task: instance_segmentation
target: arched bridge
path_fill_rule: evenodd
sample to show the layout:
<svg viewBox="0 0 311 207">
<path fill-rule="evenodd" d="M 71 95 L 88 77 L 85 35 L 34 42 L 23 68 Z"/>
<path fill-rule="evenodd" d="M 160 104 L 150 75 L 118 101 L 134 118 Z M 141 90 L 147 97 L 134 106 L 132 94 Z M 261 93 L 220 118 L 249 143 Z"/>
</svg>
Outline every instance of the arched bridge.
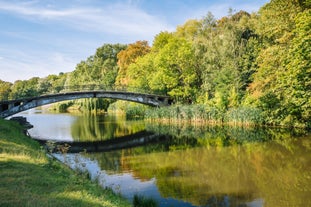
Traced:
<svg viewBox="0 0 311 207">
<path fill-rule="evenodd" d="M 5 118 L 26 110 L 40 106 L 49 104 L 68 100 L 72 100 L 86 98 L 109 98 L 114 99 L 125 100 L 139 103 L 147 105 L 160 107 L 163 106 L 170 105 L 172 101 L 169 96 L 156 95 L 141 93 L 130 92 L 106 91 L 100 90 L 98 91 L 91 91 L 69 92 L 61 93 L 41 96 L 29 98 L 14 100 L 4 101 L 0 101 L 0 117 Z"/>
</svg>

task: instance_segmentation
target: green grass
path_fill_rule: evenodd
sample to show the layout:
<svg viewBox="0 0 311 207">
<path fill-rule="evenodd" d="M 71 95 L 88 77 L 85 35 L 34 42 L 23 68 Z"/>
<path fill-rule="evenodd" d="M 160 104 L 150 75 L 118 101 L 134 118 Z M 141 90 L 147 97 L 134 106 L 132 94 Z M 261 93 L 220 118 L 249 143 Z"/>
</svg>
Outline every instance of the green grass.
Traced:
<svg viewBox="0 0 311 207">
<path fill-rule="evenodd" d="M 97 184 L 71 170 L 62 164 L 46 156 L 45 152 L 38 143 L 23 134 L 21 126 L 14 122 L 0 119 L 0 206 L 27 206 L 31 207 L 42 206 L 103 206 L 111 207 L 118 206 L 131 206 L 129 202 L 114 193 L 109 189 L 103 189 Z"/>
</svg>

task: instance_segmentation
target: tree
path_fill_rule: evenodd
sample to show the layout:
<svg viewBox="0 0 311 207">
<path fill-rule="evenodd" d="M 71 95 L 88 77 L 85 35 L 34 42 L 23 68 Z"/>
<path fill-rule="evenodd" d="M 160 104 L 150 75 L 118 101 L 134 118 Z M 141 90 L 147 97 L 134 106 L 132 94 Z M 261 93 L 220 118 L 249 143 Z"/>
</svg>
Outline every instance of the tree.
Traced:
<svg viewBox="0 0 311 207">
<path fill-rule="evenodd" d="M 174 37 L 173 33 L 165 32 L 160 32 L 159 34 L 155 36 L 152 47 L 152 52 L 158 53 L 157 52 L 160 50 Z"/>
<path fill-rule="evenodd" d="M 149 53 L 139 58 L 138 57 L 136 61 L 135 62 L 129 65 L 127 72 L 128 85 L 129 88 L 138 89 L 139 89 L 143 92 L 147 91 L 149 92 L 151 91 L 150 82 L 152 79 L 153 74 L 154 76 L 155 68 L 154 61 L 156 54 L 154 53 Z M 152 90 L 155 92 L 157 92 L 156 90 Z"/>
<path fill-rule="evenodd" d="M 252 32 L 248 22 L 251 16 L 247 12 L 241 11 L 240 12 L 224 17 L 217 21 L 214 20 L 212 15 L 208 14 L 203 20 L 202 28 L 198 37 L 195 41 L 196 55 L 197 62 L 200 62 L 201 83 L 201 93 L 198 101 L 208 104 L 217 105 L 221 105 L 221 108 L 225 109 L 228 107 L 235 107 L 239 105 L 246 90 L 246 85 L 250 82 L 249 78 L 251 73 L 251 65 L 244 64 L 253 57 L 250 56 L 252 50 L 247 50 L 248 42 L 252 40 Z M 221 100 L 222 100 L 222 104 L 216 104 Z"/>
<path fill-rule="evenodd" d="M 192 44 L 183 38 L 174 37 L 169 39 L 168 43 L 161 49 L 159 51 L 155 58 L 155 65 L 156 71 L 150 81 L 150 85 L 151 89 L 156 90 L 163 90 L 170 95 L 183 102 L 195 100 L 197 84 L 196 81 L 198 80 L 196 76 L 196 72 L 194 50 Z"/>
<path fill-rule="evenodd" d="M 97 49 L 95 54 L 87 58 L 87 60 L 81 62 L 77 65 L 75 70 L 67 75 L 67 78 L 65 84 L 66 87 L 71 89 L 80 90 L 85 88 L 92 89 L 95 87 L 99 87 L 105 90 L 110 90 L 115 87 L 116 78 L 119 70 L 117 63 L 117 54 L 126 48 L 126 46 L 121 44 L 106 44 Z M 87 111 L 92 110 L 92 111 L 101 110 L 107 110 L 108 107 L 111 100 L 103 99 L 94 99 L 90 100 L 83 100 L 75 101 L 76 104 L 80 105 L 83 109 Z"/>
<path fill-rule="evenodd" d="M 129 79 L 128 81 L 127 71 L 130 64 L 135 63 L 138 58 L 150 52 L 150 48 L 147 41 L 138 41 L 132 44 L 129 44 L 127 48 L 119 52 L 117 56 L 119 69 L 118 74 L 116 80 L 116 85 L 124 86 L 128 85 Z"/>
<path fill-rule="evenodd" d="M 9 99 L 9 95 L 11 91 L 11 87 L 13 84 L 9 82 L 3 81 L 0 79 L 0 100 L 7 100 Z"/>
<path fill-rule="evenodd" d="M 310 11 L 302 1 L 290 0 L 292 1 L 278 0 L 273 0 L 260 9 L 256 25 L 256 31 L 263 40 L 264 47 L 261 50 L 256 61 L 258 65 L 257 71 L 254 74 L 254 79 L 249 88 L 250 96 L 255 102 L 253 103 L 263 109 L 268 124 L 275 124 L 291 126 L 295 126 L 310 127 L 310 80 Z"/>
<path fill-rule="evenodd" d="M 281 124 L 288 125 L 294 125 L 298 126 L 311 127 L 311 56 L 311 9 L 308 9 L 296 16 L 296 23 L 295 28 L 293 31 L 293 39 L 288 53 L 285 55 L 284 64 L 285 71 L 278 79 L 275 87 L 276 94 L 281 94 L 278 96 L 282 96 L 282 105 L 286 111 L 286 115 Z"/>
<path fill-rule="evenodd" d="M 117 58 L 117 54 L 121 51 L 127 46 L 119 44 L 106 44 L 101 47 L 97 49 L 95 54 L 87 58 L 87 60 L 81 62 L 77 65 L 75 70 L 68 75 L 66 82 L 67 87 L 73 86 L 94 85 L 100 85 L 109 89 L 113 87 L 118 73 Z"/>
<path fill-rule="evenodd" d="M 303 10 L 301 2 L 304 0 L 273 0 L 265 5 L 259 10 L 258 22 L 259 23 L 255 24 L 256 28 L 256 33 L 260 35 L 265 38 L 270 44 L 279 43 L 286 43 L 290 39 L 292 35 L 292 31 L 295 27 L 295 15 Z"/>
<path fill-rule="evenodd" d="M 12 87 L 11 88 L 10 99 L 16 99 L 34 97 L 40 95 L 40 94 L 38 91 L 38 84 L 39 78 L 37 77 L 30 78 L 32 79 L 21 81 L 22 80 L 15 81 Z"/>
<path fill-rule="evenodd" d="M 202 21 L 196 20 L 190 19 L 192 20 L 189 20 L 184 24 L 180 26 L 178 26 L 175 33 L 174 34 L 178 37 L 184 38 L 188 40 L 192 41 L 196 39 L 198 34 L 199 34 L 200 29 L 202 26 Z"/>
</svg>

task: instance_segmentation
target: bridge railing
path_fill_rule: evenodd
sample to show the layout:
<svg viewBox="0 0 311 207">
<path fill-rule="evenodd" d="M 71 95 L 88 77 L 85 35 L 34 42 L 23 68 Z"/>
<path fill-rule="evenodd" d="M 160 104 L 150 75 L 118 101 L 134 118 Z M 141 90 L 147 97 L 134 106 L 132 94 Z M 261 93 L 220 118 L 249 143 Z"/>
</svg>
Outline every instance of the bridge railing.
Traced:
<svg viewBox="0 0 311 207">
<path fill-rule="evenodd" d="M 60 92 L 59 90 L 60 93 L 64 92 L 68 92 L 87 91 L 99 91 L 97 90 L 104 91 L 108 91 L 125 92 L 129 92 L 146 94 L 161 95 L 166 96 L 167 94 L 163 92 L 157 91 L 152 91 L 145 89 L 133 87 L 117 86 L 109 86 L 101 85 L 92 84 L 88 85 L 78 85 L 64 86 L 64 87 Z"/>
</svg>

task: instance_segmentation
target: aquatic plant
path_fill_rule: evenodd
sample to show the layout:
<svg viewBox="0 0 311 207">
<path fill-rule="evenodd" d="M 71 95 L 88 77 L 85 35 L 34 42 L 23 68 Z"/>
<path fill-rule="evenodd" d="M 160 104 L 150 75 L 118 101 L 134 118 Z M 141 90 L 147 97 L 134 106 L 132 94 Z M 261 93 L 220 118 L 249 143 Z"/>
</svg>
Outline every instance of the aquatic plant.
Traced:
<svg viewBox="0 0 311 207">
<path fill-rule="evenodd" d="M 152 198 L 148 198 L 144 196 L 135 194 L 133 198 L 133 206 L 136 207 L 157 207 L 158 205 L 157 201 Z"/>
</svg>

